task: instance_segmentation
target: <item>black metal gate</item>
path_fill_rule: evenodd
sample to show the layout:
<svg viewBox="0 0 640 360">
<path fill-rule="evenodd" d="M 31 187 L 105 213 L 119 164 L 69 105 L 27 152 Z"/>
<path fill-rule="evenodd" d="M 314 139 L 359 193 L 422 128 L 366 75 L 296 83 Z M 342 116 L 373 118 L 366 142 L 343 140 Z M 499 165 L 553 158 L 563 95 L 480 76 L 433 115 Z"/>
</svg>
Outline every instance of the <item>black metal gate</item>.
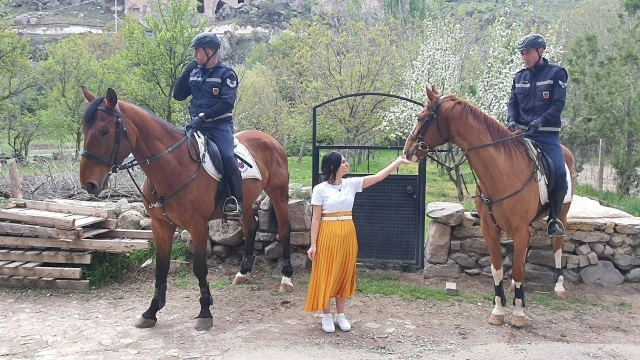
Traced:
<svg viewBox="0 0 640 360">
<path fill-rule="evenodd" d="M 421 269 L 424 265 L 425 192 L 426 184 L 426 160 L 422 159 L 419 164 L 417 174 L 394 174 L 356 195 L 353 211 L 359 246 L 358 262 L 366 264 L 386 263 L 392 265 L 410 265 Z M 413 103 L 422 108 L 423 104 L 410 99 L 394 95 L 381 93 L 356 93 L 333 98 L 313 107 L 313 145 L 312 164 L 313 186 L 320 182 L 320 150 L 362 149 L 367 151 L 367 158 L 370 150 L 396 150 L 398 154 L 402 154 L 403 146 L 321 145 L 317 143 L 317 119 L 318 109 L 330 103 L 350 97 L 363 96 L 378 96 L 394 98 Z M 368 165 L 367 172 L 351 174 L 357 176 L 370 175 Z"/>
</svg>

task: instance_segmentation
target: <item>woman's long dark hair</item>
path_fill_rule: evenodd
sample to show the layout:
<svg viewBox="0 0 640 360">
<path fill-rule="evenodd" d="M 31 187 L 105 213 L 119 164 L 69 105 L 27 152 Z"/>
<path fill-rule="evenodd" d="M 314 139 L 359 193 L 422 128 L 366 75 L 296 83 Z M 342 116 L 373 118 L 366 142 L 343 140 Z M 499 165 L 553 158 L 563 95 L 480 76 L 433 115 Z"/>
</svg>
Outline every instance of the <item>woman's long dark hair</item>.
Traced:
<svg viewBox="0 0 640 360">
<path fill-rule="evenodd" d="M 327 181 L 332 184 L 336 179 L 336 174 L 338 170 L 342 163 L 342 156 L 339 152 L 333 151 L 324 155 L 321 163 L 322 181 Z"/>
</svg>

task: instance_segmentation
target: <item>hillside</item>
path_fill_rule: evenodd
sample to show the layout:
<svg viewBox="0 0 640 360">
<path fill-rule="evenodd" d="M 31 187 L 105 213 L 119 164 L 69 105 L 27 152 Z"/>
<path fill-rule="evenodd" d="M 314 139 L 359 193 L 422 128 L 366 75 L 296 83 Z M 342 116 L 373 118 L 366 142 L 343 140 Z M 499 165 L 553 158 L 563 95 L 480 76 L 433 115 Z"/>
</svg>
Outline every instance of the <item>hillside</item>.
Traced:
<svg viewBox="0 0 640 360">
<path fill-rule="evenodd" d="M 309 1 L 295 0 L 248 0 L 236 8 L 219 0 L 214 17 L 206 14 L 211 11 L 204 11 L 203 16 L 210 17 L 210 25 L 226 24 L 230 23 L 245 26 L 272 28 L 286 28 L 288 20 L 295 17 L 310 17 L 321 12 L 332 11 L 341 11 L 361 5 L 363 13 L 379 16 L 383 14 L 407 14 L 411 17 L 430 18 L 452 15 L 460 19 L 487 21 L 510 5 L 515 9 L 531 6 L 539 16 L 539 20 L 546 21 L 557 19 L 558 15 L 574 8 L 581 0 L 532 1 L 518 0 L 392 0 L 313 0 Z M 115 27 L 115 9 L 111 0 L 108 4 L 101 0 L 69 0 L 61 1 L 5 0 L 0 3 L 0 16 L 15 29 L 29 35 L 45 34 L 75 33 L 82 31 L 112 31 Z M 131 16 L 144 15 L 146 6 L 141 4 L 154 0 L 125 1 L 116 1 L 120 20 L 124 17 L 123 11 L 126 6 Z M 400 11 L 392 4 L 403 3 L 409 8 Z"/>
</svg>

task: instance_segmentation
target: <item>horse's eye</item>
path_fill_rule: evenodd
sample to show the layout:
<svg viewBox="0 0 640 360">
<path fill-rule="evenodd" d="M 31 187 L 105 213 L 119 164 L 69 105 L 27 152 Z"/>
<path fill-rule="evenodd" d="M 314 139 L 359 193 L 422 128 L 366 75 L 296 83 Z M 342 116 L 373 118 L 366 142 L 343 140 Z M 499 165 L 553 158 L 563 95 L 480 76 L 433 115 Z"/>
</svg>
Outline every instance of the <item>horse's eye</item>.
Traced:
<svg viewBox="0 0 640 360">
<path fill-rule="evenodd" d="M 101 136 L 105 136 L 109 134 L 110 133 L 110 129 L 106 128 L 108 129 L 103 129 L 99 131 L 99 133 Z"/>
</svg>

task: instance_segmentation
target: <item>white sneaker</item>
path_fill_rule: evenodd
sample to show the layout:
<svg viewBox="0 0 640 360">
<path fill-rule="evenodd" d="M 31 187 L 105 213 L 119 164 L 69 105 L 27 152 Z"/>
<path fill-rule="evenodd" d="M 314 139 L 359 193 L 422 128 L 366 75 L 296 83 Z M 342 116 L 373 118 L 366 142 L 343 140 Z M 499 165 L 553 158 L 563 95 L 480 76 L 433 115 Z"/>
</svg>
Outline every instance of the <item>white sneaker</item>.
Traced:
<svg viewBox="0 0 640 360">
<path fill-rule="evenodd" d="M 335 322 L 339 327 L 341 330 L 347 332 L 351 330 L 351 326 L 350 324 L 343 313 L 336 314 L 335 321 Z"/>
<path fill-rule="evenodd" d="M 335 332 L 335 327 L 334 323 L 332 319 L 332 315 L 330 314 L 323 314 L 322 317 L 322 329 L 327 333 L 331 333 Z"/>
</svg>

